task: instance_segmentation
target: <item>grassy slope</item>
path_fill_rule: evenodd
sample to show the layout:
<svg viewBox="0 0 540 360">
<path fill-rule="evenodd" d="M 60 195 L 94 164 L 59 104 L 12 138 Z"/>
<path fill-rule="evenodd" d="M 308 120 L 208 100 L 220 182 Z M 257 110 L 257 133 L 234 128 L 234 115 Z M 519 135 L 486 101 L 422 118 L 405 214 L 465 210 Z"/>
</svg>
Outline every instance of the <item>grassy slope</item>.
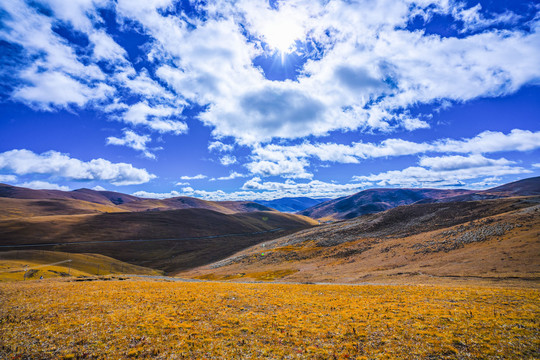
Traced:
<svg viewBox="0 0 540 360">
<path fill-rule="evenodd" d="M 540 286 L 540 242 L 538 235 L 540 228 L 540 199 L 532 197 L 457 203 L 412 205 L 400 207 L 381 213 L 321 226 L 258 245 L 221 262 L 183 273 L 180 276 L 211 279 L 272 280 L 326 282 L 441 282 L 471 279 L 490 281 L 505 280 L 517 282 L 524 281 Z"/>
<path fill-rule="evenodd" d="M 11 281 L 24 280 L 24 275 L 27 270 L 37 270 L 29 279 L 39 279 L 41 275 L 44 279 L 56 277 L 124 274 L 161 275 L 159 271 L 122 262 L 109 257 L 97 254 L 76 254 L 61 252 L 55 252 L 39 250 L 19 250 L 15 251 L 0 252 L 0 281 Z M 65 260 L 72 260 L 68 262 Z"/>
<path fill-rule="evenodd" d="M 0 198 L 0 207 L 2 210 L 0 213 L 0 220 L 34 217 L 37 216 L 66 215 L 93 214 L 108 212 L 119 212 L 126 211 L 113 205 L 107 205 L 89 202 L 81 200 L 67 199 L 27 199 L 5 198 Z"/>
<path fill-rule="evenodd" d="M 186 209 L 156 212 L 112 213 L 93 215 L 51 216 L 13 219 L 0 221 L 0 240 L 3 245 L 15 245 L 39 243 L 57 243 L 68 244 L 72 242 L 125 240 L 178 239 L 220 235 L 252 233 L 282 228 L 281 232 L 267 233 L 251 236 L 233 236 L 173 241 L 152 241 L 123 243 L 113 242 L 92 244 L 66 245 L 44 248 L 70 252 L 99 253 L 135 264 L 147 266 L 171 272 L 198 266 L 224 258 L 247 247 L 285 234 L 312 226 L 316 222 L 311 219 L 295 215 L 272 212 L 256 212 L 228 215 L 206 209 Z"/>
</svg>

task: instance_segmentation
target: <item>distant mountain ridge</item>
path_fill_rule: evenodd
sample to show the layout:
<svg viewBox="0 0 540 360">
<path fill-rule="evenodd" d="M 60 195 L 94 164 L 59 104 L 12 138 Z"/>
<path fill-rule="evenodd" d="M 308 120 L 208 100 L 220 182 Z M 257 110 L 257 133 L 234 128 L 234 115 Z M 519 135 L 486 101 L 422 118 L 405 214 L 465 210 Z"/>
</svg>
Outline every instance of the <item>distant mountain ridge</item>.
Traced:
<svg viewBox="0 0 540 360">
<path fill-rule="evenodd" d="M 281 198 L 272 200 L 253 200 L 257 203 L 277 210 L 283 212 L 296 212 L 301 211 L 314 206 L 320 203 L 331 200 L 330 198 L 324 198 L 318 199 L 306 197 L 285 197 Z"/>
<path fill-rule="evenodd" d="M 506 197 L 540 195 L 540 177 L 534 177 L 510 183 L 490 189 L 481 191 L 462 189 L 452 189 L 448 190 L 440 189 L 368 189 L 352 195 L 324 202 L 299 212 L 299 214 L 318 219 L 328 219 L 337 220 L 350 219 L 361 215 L 377 213 L 391 209 L 398 206 L 422 203 L 471 201 Z"/>
<path fill-rule="evenodd" d="M 0 184 L 0 204 L 5 208 L 13 209 L 12 213 L 23 212 L 24 209 L 32 209 L 33 216 L 48 215 L 69 215 L 102 212 L 125 212 L 158 211 L 197 208 L 212 210 L 226 214 L 231 214 L 241 212 L 266 211 L 273 211 L 273 209 L 251 201 L 210 201 L 189 197 L 179 197 L 164 199 L 154 199 L 142 198 L 131 195 L 109 191 L 98 191 L 84 188 L 71 191 L 51 190 L 36 190 L 4 184 Z"/>
</svg>

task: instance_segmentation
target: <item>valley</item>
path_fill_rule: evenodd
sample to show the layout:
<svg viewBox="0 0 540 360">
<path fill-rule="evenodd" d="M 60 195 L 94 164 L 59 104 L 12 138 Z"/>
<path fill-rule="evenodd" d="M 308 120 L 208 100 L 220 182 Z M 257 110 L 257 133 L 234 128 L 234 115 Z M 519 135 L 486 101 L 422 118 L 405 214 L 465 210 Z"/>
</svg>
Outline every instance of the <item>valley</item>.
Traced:
<svg viewBox="0 0 540 360">
<path fill-rule="evenodd" d="M 348 218 L 366 207 L 356 201 L 328 200 L 296 214 L 284 213 L 250 202 L 209 203 L 195 199 L 143 199 L 85 191 L 77 195 L 17 190 L 18 196 L 0 198 L 5 207 L 0 220 L 0 357 L 53 359 L 114 358 L 153 358 L 157 359 L 218 358 L 273 359 L 279 358 L 318 359 L 374 358 L 383 354 L 391 358 L 538 358 L 540 303 L 540 179 L 535 177 L 484 192 L 462 191 L 445 192 L 428 190 L 386 191 L 385 205 L 375 212 Z M 314 214 L 330 207 L 333 213 L 316 219 L 301 214 Z M 371 190 L 352 197 L 375 199 Z"/>
</svg>

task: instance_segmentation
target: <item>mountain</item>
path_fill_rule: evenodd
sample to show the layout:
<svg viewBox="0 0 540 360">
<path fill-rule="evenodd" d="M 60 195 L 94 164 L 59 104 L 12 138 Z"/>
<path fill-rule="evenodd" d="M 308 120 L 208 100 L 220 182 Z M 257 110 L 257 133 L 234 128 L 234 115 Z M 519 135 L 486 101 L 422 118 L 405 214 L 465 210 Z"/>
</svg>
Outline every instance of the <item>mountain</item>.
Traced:
<svg viewBox="0 0 540 360">
<path fill-rule="evenodd" d="M 134 264 L 172 272 L 197 266 L 221 259 L 252 245 L 316 225 L 316 221 L 306 217 L 273 211 L 227 214 L 207 209 L 192 208 L 176 210 L 70 215 L 22 217 L 0 221 L 0 250 L 4 251 L 18 249 L 37 249 L 61 251 L 77 253 L 96 253 Z"/>
<path fill-rule="evenodd" d="M 379 283 L 443 283 L 472 281 L 491 284 L 505 282 L 514 286 L 540 284 L 540 243 L 538 236 L 540 229 L 540 196 L 528 196 L 475 201 L 405 205 L 375 214 L 364 215 L 353 219 L 339 221 L 305 230 L 254 246 L 221 261 L 182 273 L 178 276 L 213 280 L 236 279 L 243 281 L 253 281 L 267 274 L 269 279 L 298 282 Z"/>
<path fill-rule="evenodd" d="M 452 202 L 486 200 L 506 197 L 540 195 L 540 177 L 534 177 L 510 183 L 487 190 L 479 191 L 462 189 L 454 190 L 424 189 L 368 189 L 352 195 L 321 203 L 297 213 L 317 219 L 328 219 L 333 220 L 350 219 L 360 215 L 376 213 L 399 206 L 420 203 Z"/>
<path fill-rule="evenodd" d="M 216 211 L 227 214 L 256 211 L 271 211 L 274 209 L 249 201 L 210 201 L 189 197 L 180 197 L 165 199 L 148 199 L 111 191 L 97 191 L 89 189 L 80 189 L 72 191 L 48 190 L 36 190 L 4 184 L 0 184 L 0 206 L 4 211 L 0 218 L 13 218 L 23 216 L 67 215 L 97 213 L 102 212 L 124 212 L 157 211 L 194 208 L 201 208 Z"/>
<path fill-rule="evenodd" d="M 398 206 L 411 204 L 426 199 L 441 199 L 470 193 L 470 190 L 449 190 L 427 189 L 368 189 L 352 195 L 321 203 L 298 213 L 307 216 L 318 219 L 330 219 L 334 220 L 343 219 L 350 219 L 361 215 L 381 212 Z"/>
<path fill-rule="evenodd" d="M 306 197 L 286 197 L 278 199 L 270 200 L 253 200 L 257 203 L 277 210 L 283 212 L 296 212 L 301 211 L 314 206 L 320 203 L 330 200 L 329 198 L 317 199 Z"/>
</svg>

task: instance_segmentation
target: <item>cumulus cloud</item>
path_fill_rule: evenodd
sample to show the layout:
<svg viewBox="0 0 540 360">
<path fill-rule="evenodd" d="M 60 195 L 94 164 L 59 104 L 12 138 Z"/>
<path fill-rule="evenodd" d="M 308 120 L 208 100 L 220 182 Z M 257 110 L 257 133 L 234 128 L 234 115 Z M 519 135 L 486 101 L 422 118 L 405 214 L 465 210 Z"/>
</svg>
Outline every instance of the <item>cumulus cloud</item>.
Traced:
<svg viewBox="0 0 540 360">
<path fill-rule="evenodd" d="M 18 186 L 23 187 L 34 189 L 42 189 L 55 190 L 68 191 L 71 189 L 67 186 L 63 186 L 56 184 L 43 181 L 35 180 L 37 181 L 26 182 L 19 184 L 18 185 Z"/>
<path fill-rule="evenodd" d="M 225 144 L 222 142 L 218 141 L 214 141 L 209 144 L 208 149 L 211 151 L 224 152 L 228 152 L 233 150 L 234 149 L 234 145 L 229 144 Z"/>
<path fill-rule="evenodd" d="M 107 160 L 99 158 L 85 162 L 75 158 L 71 158 L 68 154 L 64 154 L 53 150 L 39 154 L 33 152 L 25 149 L 17 149 L 0 153 L 0 169 L 5 169 L 13 172 L 18 175 L 37 174 L 46 174 L 51 176 L 83 181 L 98 180 L 107 181 L 115 185 L 129 185 L 145 183 L 157 177 L 147 172 L 146 170 L 133 167 L 133 165 L 125 163 L 113 163 Z"/>
<path fill-rule="evenodd" d="M 238 178 L 247 177 L 247 175 L 246 174 L 242 174 L 235 171 L 233 171 L 227 176 L 209 179 L 212 181 L 219 180 L 230 180 Z"/>
<path fill-rule="evenodd" d="M 231 165 L 237 163 L 237 160 L 235 156 L 231 155 L 225 155 L 219 159 L 221 164 L 225 166 Z"/>
<path fill-rule="evenodd" d="M 207 177 L 208 176 L 201 174 L 197 174 L 199 175 L 191 176 L 181 176 L 180 179 L 183 180 L 195 180 L 206 179 Z"/>
<path fill-rule="evenodd" d="M 493 160 L 489 160 L 480 155 L 490 153 L 506 151 L 528 151 L 540 148 L 540 131 L 536 132 L 526 130 L 514 129 L 506 134 L 501 132 L 485 131 L 472 138 L 458 139 L 441 139 L 430 142 L 416 142 L 395 138 L 390 138 L 377 143 L 354 142 L 350 145 L 331 143 L 312 143 L 306 142 L 296 145 L 282 145 L 272 144 L 256 147 L 252 150 L 251 161 L 245 165 L 252 174 L 263 176 L 275 176 L 309 178 L 313 175 L 305 169 L 310 165 L 310 159 L 314 158 L 322 162 L 341 163 L 358 163 L 366 159 L 386 157 L 393 157 L 431 153 L 472 153 L 469 157 L 458 156 L 438 158 L 434 157 L 426 158 L 421 161 L 451 161 L 463 163 L 467 159 L 471 166 L 479 166 Z M 500 159 L 499 164 L 508 160 Z"/>
<path fill-rule="evenodd" d="M 397 128 L 412 130 L 431 126 L 425 119 L 408 115 L 407 109 L 420 103 L 429 104 L 441 102 L 466 101 L 479 97 L 507 95 L 540 78 L 539 17 L 531 19 L 527 32 L 517 25 L 521 17 L 511 12 L 489 13 L 479 5 L 468 7 L 460 2 L 403 0 L 399 1 L 315 2 L 296 0 L 269 5 L 267 1 L 218 1 L 198 4 L 198 10 L 205 13 L 204 17 L 173 10 L 172 1 L 77 1 L 39 0 L 40 5 L 51 11 L 40 11 L 35 3 L 5 2 L 1 5 L 6 14 L 0 36 L 3 40 L 22 46 L 27 53 L 26 66 L 16 72 L 26 82 L 12 92 L 12 98 L 46 110 L 72 106 L 85 107 L 95 103 L 124 104 L 122 113 L 114 113 L 112 117 L 132 126 L 145 126 L 154 131 L 185 134 L 188 126 L 179 118 L 186 104 L 195 103 L 204 107 L 198 118 L 212 128 L 215 137 L 231 136 L 244 145 L 265 142 L 278 138 L 288 139 L 313 135 L 320 136 L 334 130 L 391 130 Z M 117 19 L 126 30 L 134 28 L 149 38 L 139 49 L 140 55 L 156 67 L 151 70 L 132 64 L 126 52 L 104 28 L 101 13 L 103 9 L 115 12 Z M 272 57 L 275 51 L 296 52 L 307 59 L 294 80 L 270 81 L 253 61 L 259 56 Z M 422 15 L 427 24 L 434 14 L 453 17 L 463 33 L 461 37 L 444 37 L 406 29 L 411 20 Z M 86 51 L 76 51 L 83 46 L 74 44 L 54 30 L 59 23 L 85 35 L 88 42 Z M 106 62 L 110 76 L 104 75 L 101 62 Z M 315 51 L 302 50 L 306 44 L 314 44 Z M 505 24 L 504 32 L 491 27 L 497 24 Z M 127 101 L 130 95 L 137 95 L 137 102 Z"/>
<path fill-rule="evenodd" d="M 244 190 L 274 192 L 273 197 L 306 196 L 313 197 L 335 197 L 347 195 L 357 192 L 364 188 L 368 183 L 339 184 L 313 180 L 302 184 L 290 179 L 285 182 L 270 182 L 264 181 L 259 177 L 255 177 L 245 182 L 242 188 Z"/>
<path fill-rule="evenodd" d="M 9 175 L 11 174 L 5 175 L 0 174 L 0 182 L 15 182 L 17 179 L 18 178 L 14 175 Z"/>
<path fill-rule="evenodd" d="M 509 165 L 515 163 L 504 158 L 498 159 L 490 159 L 478 154 L 474 154 L 466 157 L 457 155 L 455 156 L 427 157 L 420 158 L 419 164 L 420 166 L 427 167 L 435 171 L 446 171 L 484 167 L 493 167 Z"/>
<path fill-rule="evenodd" d="M 440 152 L 471 153 L 488 153 L 504 151 L 528 151 L 540 148 L 540 131 L 533 131 L 517 129 L 513 129 L 510 133 L 506 134 L 501 132 L 485 131 L 473 138 L 460 140 L 447 139 L 435 142 L 434 147 Z"/>
<path fill-rule="evenodd" d="M 419 166 L 414 166 L 408 167 L 402 170 L 395 170 L 364 176 L 354 176 L 352 181 L 372 182 L 379 186 L 414 187 L 452 187 L 465 185 L 464 181 L 473 179 L 490 178 L 510 175 L 531 173 L 531 171 L 519 166 L 512 166 L 513 162 L 507 160 L 503 158 L 499 159 L 489 159 L 482 156 L 474 155 L 467 157 L 459 156 L 425 157 L 419 160 Z"/>
<path fill-rule="evenodd" d="M 159 193 L 143 191 L 138 191 L 132 194 L 133 195 L 138 197 L 147 198 L 162 199 L 176 197 L 182 196 L 181 192 L 176 191 L 172 191 L 168 193 Z"/>
<path fill-rule="evenodd" d="M 93 190 L 98 191 L 107 191 L 106 188 L 103 187 L 99 185 L 95 186 L 91 189 Z"/>
<path fill-rule="evenodd" d="M 29 58 L 33 59 L 26 67 L 12 70 L 20 76 L 21 84 L 15 88 L 12 95 L 13 99 L 24 102 L 32 106 L 45 110 L 67 107 L 74 105 L 81 107 L 92 101 L 103 100 L 114 92 L 114 88 L 103 82 L 105 76 L 99 67 L 95 64 L 86 64 L 79 59 L 74 49 L 53 31 L 54 19 L 47 16 L 23 2 L 3 2 L 1 5 L 4 12 L 3 21 L 4 25 L 0 31 L 0 39 L 23 47 Z"/>
<path fill-rule="evenodd" d="M 115 145 L 126 146 L 131 148 L 142 152 L 144 156 L 148 158 L 154 159 L 157 157 L 147 148 L 147 143 L 151 141 L 151 137 L 147 135 L 139 135 L 133 131 L 124 128 L 124 135 L 122 138 L 112 137 L 107 137 L 107 145 Z"/>
<path fill-rule="evenodd" d="M 304 159 L 289 157 L 283 153 L 284 159 L 275 161 L 261 160 L 254 161 L 246 164 L 246 166 L 251 173 L 263 176 L 279 176 L 287 178 L 298 178 L 309 179 L 313 177 L 313 174 L 307 171 L 306 167 L 310 164 Z"/>
<path fill-rule="evenodd" d="M 143 101 L 130 106 L 126 106 L 127 110 L 124 113 L 120 115 L 121 120 L 128 124 L 139 126 L 145 126 L 152 130 L 162 133 L 170 132 L 179 135 L 187 132 L 188 128 L 184 122 L 171 119 L 171 118 L 180 113 L 181 109 L 160 105 L 150 106 L 147 102 Z"/>
<path fill-rule="evenodd" d="M 140 135 L 141 128 L 155 133 L 180 135 L 188 132 L 187 115 L 211 128 L 214 138 L 208 147 L 209 151 L 218 153 L 220 162 L 227 166 L 243 158 L 223 154 L 245 145 L 252 151 L 245 168 L 255 176 L 280 176 L 291 179 L 312 179 L 314 170 L 309 162 L 312 158 L 323 162 L 355 164 L 370 158 L 412 155 L 455 154 L 447 163 L 486 163 L 486 158 L 467 156 L 506 151 L 527 151 L 539 148 L 540 132 L 515 129 L 508 133 L 486 131 L 471 139 L 442 139 L 430 142 L 416 142 L 399 139 L 388 139 L 378 143 L 341 144 L 309 142 L 293 145 L 279 140 L 328 135 L 331 131 L 390 132 L 397 129 L 409 131 L 430 128 L 430 107 L 438 109 L 479 98 L 506 96 L 529 84 L 537 84 L 540 77 L 540 8 L 530 7 L 531 16 L 524 25 L 521 17 L 511 12 L 491 13 L 480 5 L 469 6 L 462 2 L 442 0 L 356 1 L 318 1 L 296 0 L 275 2 L 272 6 L 265 0 L 220 0 L 196 3 L 197 14 L 184 12 L 170 0 L 121 0 L 114 2 L 103 0 L 66 1 L 59 0 L 3 1 L 0 5 L 3 15 L 0 39 L 19 51 L 9 67 L 0 71 L 18 81 L 8 83 L 11 99 L 45 111 L 89 109 L 100 112 L 128 127 L 122 137 L 108 137 L 108 144 L 128 146 L 152 159 L 154 149 L 148 149 L 149 135 Z M 283 81 L 271 80 L 259 65 L 258 59 L 285 61 L 293 51 L 302 61 L 294 76 Z M 104 25 L 103 10 L 113 13 L 123 32 L 135 31 L 141 35 L 142 44 L 128 53 Z M 410 30 L 409 26 L 419 15 L 428 26 L 435 15 L 455 19 L 452 25 L 460 36 L 430 34 L 422 29 Z M 419 105 L 426 105 L 424 114 L 410 114 Z M 491 168 L 496 166 L 516 169 L 512 164 L 490 163 Z M 420 162 L 420 168 L 438 172 L 427 163 Z"/>
</svg>

